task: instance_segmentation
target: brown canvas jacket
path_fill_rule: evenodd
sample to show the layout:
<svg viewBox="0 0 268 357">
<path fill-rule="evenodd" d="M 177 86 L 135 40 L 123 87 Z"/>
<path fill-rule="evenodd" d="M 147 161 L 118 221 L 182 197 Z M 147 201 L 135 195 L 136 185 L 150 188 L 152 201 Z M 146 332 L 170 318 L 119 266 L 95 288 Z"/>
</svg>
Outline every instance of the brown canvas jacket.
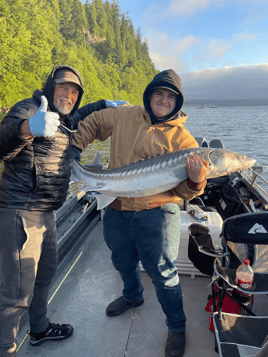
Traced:
<svg viewBox="0 0 268 357">
<path fill-rule="evenodd" d="M 108 109 L 99 111 L 92 114 L 79 123 L 79 130 L 74 136 L 72 144 L 82 150 L 83 150 L 96 139 L 104 141 L 111 136 L 110 151 L 110 157 L 109 168 L 117 168 L 126 165 L 135 161 L 163 153 L 175 151 L 192 147 L 198 147 L 196 140 L 183 126 L 188 116 L 181 110 L 175 120 L 152 125 L 149 115 L 143 107 L 138 105 L 134 106 L 128 105 L 124 105 L 114 109 Z M 174 189 L 166 192 L 150 196 L 133 198 L 118 198 L 121 202 L 121 210 L 134 210 L 136 211 L 153 208 L 170 202 L 179 203 L 181 198 L 186 200 L 190 200 L 196 196 L 203 193 L 203 189 L 199 191 L 194 191 L 189 188 L 186 180 Z"/>
</svg>

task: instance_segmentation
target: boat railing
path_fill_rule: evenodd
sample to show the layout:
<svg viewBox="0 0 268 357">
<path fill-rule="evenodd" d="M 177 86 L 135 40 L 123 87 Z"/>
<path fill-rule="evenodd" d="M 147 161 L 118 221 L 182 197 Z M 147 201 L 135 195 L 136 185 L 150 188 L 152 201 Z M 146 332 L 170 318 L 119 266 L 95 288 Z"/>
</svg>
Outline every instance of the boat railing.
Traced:
<svg viewBox="0 0 268 357">
<path fill-rule="evenodd" d="M 261 175 L 264 168 L 260 167 L 254 167 L 252 168 L 240 171 L 239 174 L 248 184 L 249 185 L 263 197 L 267 202 L 268 204 L 268 181 Z"/>
</svg>

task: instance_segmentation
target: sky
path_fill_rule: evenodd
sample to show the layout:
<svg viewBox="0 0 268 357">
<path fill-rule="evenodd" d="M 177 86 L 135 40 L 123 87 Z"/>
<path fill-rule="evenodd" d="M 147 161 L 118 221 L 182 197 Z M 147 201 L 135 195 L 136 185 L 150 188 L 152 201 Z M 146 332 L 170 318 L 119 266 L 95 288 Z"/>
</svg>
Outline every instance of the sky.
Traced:
<svg viewBox="0 0 268 357">
<path fill-rule="evenodd" d="M 147 39 L 151 59 L 158 70 L 173 68 L 182 77 L 182 83 L 191 99 L 198 97 L 210 95 L 214 98 L 233 98 L 233 96 L 244 98 L 249 97 L 268 98 L 268 0 L 118 0 L 121 11 L 129 16 L 133 23 L 135 30 L 140 27 L 143 40 Z"/>
</svg>

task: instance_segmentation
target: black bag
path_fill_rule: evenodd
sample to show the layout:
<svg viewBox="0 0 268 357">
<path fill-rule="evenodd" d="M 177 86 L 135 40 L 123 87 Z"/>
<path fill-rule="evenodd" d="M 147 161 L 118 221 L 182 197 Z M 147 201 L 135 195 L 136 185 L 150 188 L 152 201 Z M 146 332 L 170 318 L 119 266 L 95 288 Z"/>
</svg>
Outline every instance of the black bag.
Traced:
<svg viewBox="0 0 268 357">
<path fill-rule="evenodd" d="M 195 223 L 189 226 L 189 233 L 188 253 L 188 257 L 192 262 L 195 267 L 202 273 L 206 275 L 213 276 L 214 271 L 213 264 L 216 257 L 222 256 L 222 252 L 220 248 L 214 246 L 208 227 Z"/>
</svg>

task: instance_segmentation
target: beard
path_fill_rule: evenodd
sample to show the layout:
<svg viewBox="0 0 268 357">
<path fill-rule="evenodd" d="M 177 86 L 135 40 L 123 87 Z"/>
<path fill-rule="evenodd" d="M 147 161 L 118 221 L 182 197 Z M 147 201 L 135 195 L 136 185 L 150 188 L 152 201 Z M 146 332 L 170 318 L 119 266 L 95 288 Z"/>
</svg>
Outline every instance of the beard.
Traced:
<svg viewBox="0 0 268 357">
<path fill-rule="evenodd" d="M 66 104 L 66 105 L 61 104 L 61 105 L 54 103 L 53 104 L 54 106 L 58 112 L 62 115 L 66 115 L 71 114 L 69 113 L 73 110 L 74 106 L 74 105 L 71 104 L 71 106 Z"/>
</svg>

